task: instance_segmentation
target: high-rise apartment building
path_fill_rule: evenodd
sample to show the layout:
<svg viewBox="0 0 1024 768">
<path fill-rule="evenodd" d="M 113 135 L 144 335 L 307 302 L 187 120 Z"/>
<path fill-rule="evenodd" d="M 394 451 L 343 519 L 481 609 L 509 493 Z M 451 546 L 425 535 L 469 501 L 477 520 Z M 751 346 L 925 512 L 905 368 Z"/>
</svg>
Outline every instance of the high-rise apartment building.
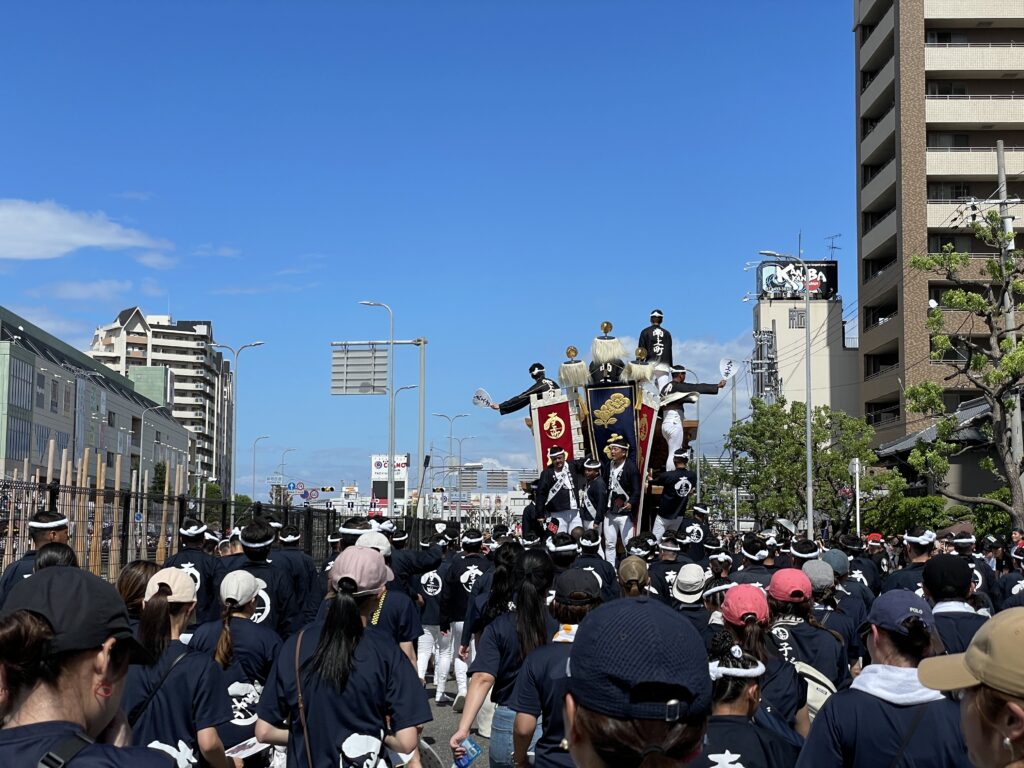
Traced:
<svg viewBox="0 0 1024 768">
<path fill-rule="evenodd" d="M 1010 198 L 1024 196 L 1024 2 L 1020 0 L 854 0 L 856 79 L 859 291 L 860 405 L 882 444 L 928 425 L 918 414 L 905 412 L 904 388 L 930 380 L 943 384 L 949 410 L 977 394 L 963 381 L 947 378 L 953 369 L 930 360 L 930 342 L 926 324 L 929 300 L 939 301 L 948 284 L 911 269 L 910 258 L 952 243 L 957 251 L 977 254 L 977 272 L 994 250 L 975 240 L 959 212 L 975 197 L 982 211 L 993 207 L 996 189 L 996 141 L 1004 141 Z M 949 331 L 970 335 L 970 318 L 947 316 Z M 1016 204 L 1009 212 L 1024 220 L 1024 207 Z M 956 344 L 949 357 L 964 354 Z"/>
<path fill-rule="evenodd" d="M 96 329 L 88 355 L 134 381 L 138 390 L 155 401 L 168 404 L 175 418 L 195 436 L 195 456 L 192 460 L 202 477 L 214 477 L 223 488 L 230 487 L 232 441 L 231 436 L 233 393 L 233 381 L 229 363 L 220 352 L 211 346 L 214 342 L 212 323 L 208 321 L 175 321 L 168 315 L 146 315 L 136 306 L 121 311 L 114 322 Z M 154 368 L 162 371 L 154 376 Z"/>
</svg>

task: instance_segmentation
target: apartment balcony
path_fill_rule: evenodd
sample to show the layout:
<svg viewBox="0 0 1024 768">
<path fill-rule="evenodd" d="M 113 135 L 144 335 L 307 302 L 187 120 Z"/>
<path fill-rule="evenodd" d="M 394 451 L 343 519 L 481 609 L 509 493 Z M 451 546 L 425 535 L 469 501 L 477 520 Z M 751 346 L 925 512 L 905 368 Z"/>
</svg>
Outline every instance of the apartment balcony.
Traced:
<svg viewBox="0 0 1024 768">
<path fill-rule="evenodd" d="M 925 70 L 932 77 L 953 76 L 960 80 L 971 77 L 986 78 L 998 78 L 1014 75 L 1024 69 L 1024 44 L 1007 43 L 926 43 L 925 56 Z"/>
<path fill-rule="evenodd" d="M 987 26 L 1008 27 L 1019 26 L 1020 20 L 1024 13 L 1024 4 L 1019 0 L 935 0 L 924 0 L 924 19 L 931 21 L 967 22 L 972 26 L 980 26 L 979 21 Z"/>
<path fill-rule="evenodd" d="M 171 347 L 186 349 L 199 350 L 205 348 L 205 343 L 191 338 L 178 338 L 162 335 L 154 339 L 154 346 Z"/>
<path fill-rule="evenodd" d="M 877 222 L 869 229 L 863 232 L 861 240 L 861 258 L 869 258 L 895 241 L 897 230 L 897 217 L 894 210 L 883 219 Z"/>
<path fill-rule="evenodd" d="M 895 107 L 893 106 L 868 130 L 864 134 L 862 138 L 860 158 L 861 163 L 872 163 L 893 155 L 895 150 Z"/>
<path fill-rule="evenodd" d="M 895 91 L 895 60 L 893 56 L 877 73 L 871 81 L 863 88 L 860 98 L 860 117 L 867 117 L 873 115 L 880 115 L 884 113 L 886 105 L 893 100 Z"/>
<path fill-rule="evenodd" d="M 982 180 L 994 179 L 997 173 L 996 162 L 996 151 L 994 147 L 959 147 L 955 148 L 928 148 L 927 153 L 927 176 L 932 177 L 945 177 Z M 1024 175 L 1024 147 L 1009 147 L 1004 150 L 1007 177 Z"/>
<path fill-rule="evenodd" d="M 927 225 L 929 229 L 950 229 L 967 228 L 970 222 L 969 218 L 970 214 L 969 207 L 971 203 L 960 200 L 954 201 L 933 201 L 929 200 L 927 206 Z M 1024 217 L 1024 205 L 1017 203 L 1008 206 L 1009 214 L 1018 218 Z M 997 207 L 989 203 L 978 201 L 979 210 L 984 213 Z"/>
<path fill-rule="evenodd" d="M 875 19 L 879 18 L 885 11 L 885 9 L 893 6 L 893 0 L 858 0 L 855 19 L 862 23 L 870 23 Z"/>
<path fill-rule="evenodd" d="M 864 184 L 861 191 L 859 205 L 862 210 L 876 210 L 880 208 L 887 208 L 893 206 L 896 200 L 897 165 L 894 158 L 888 161 L 882 168 L 875 171 L 871 179 Z"/>
<path fill-rule="evenodd" d="M 171 363 L 177 362 L 200 363 L 205 359 L 205 355 L 197 354 L 159 352 L 153 354 L 154 361 L 160 363 L 166 362 Z"/>
<path fill-rule="evenodd" d="M 878 22 L 868 38 L 861 47 L 860 54 L 860 69 L 875 69 L 884 63 L 887 58 L 891 57 L 893 50 L 894 14 L 895 8 L 893 5 Z"/>
<path fill-rule="evenodd" d="M 946 95 L 936 96 L 930 95 L 926 97 L 926 119 L 929 129 L 944 127 L 957 128 L 992 129 L 1005 129 L 1024 126 L 1024 95 L 1010 94 L 997 94 L 993 95 Z"/>
</svg>

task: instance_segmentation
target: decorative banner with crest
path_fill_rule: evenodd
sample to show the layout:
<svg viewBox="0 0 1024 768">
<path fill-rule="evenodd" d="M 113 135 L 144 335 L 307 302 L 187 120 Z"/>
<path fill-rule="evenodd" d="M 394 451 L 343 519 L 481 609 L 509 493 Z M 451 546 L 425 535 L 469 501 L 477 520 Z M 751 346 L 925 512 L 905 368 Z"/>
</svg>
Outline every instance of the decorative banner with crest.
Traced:
<svg viewBox="0 0 1024 768">
<path fill-rule="evenodd" d="M 531 397 L 531 409 L 534 439 L 537 458 L 537 466 L 542 469 L 548 466 L 547 449 L 556 445 L 566 450 L 568 460 L 581 458 L 585 455 L 582 431 L 578 417 L 575 399 L 571 400 L 561 392 L 550 391 Z"/>
<path fill-rule="evenodd" d="M 649 459 L 657 422 L 657 416 L 660 405 L 658 396 L 646 390 L 642 390 L 642 397 L 637 417 L 637 428 L 638 446 L 637 457 L 641 478 L 645 475 L 646 470 Z"/>
<path fill-rule="evenodd" d="M 638 437 L 636 403 L 636 389 L 633 384 L 599 384 L 586 387 L 586 402 L 589 412 L 588 426 L 590 441 L 596 452 L 596 456 L 604 461 L 610 458 L 606 449 L 607 443 L 613 439 L 624 439 L 630 446 L 629 459 L 636 462 L 638 453 Z"/>
</svg>

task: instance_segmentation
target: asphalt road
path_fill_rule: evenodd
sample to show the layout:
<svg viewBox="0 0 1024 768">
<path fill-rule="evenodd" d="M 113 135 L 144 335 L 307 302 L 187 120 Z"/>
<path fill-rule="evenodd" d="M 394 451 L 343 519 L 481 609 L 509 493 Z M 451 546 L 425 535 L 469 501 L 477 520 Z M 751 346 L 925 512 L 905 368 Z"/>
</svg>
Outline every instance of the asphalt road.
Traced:
<svg viewBox="0 0 1024 768">
<path fill-rule="evenodd" d="M 451 753 L 448 743 L 451 736 L 457 730 L 460 714 L 455 712 L 450 704 L 443 706 L 439 706 L 434 703 L 434 687 L 432 683 L 427 685 L 430 696 L 433 721 L 425 725 L 422 737 L 435 751 L 441 759 L 444 766 L 453 766 Z M 474 730 L 472 737 L 482 750 L 482 754 L 473 762 L 473 768 L 485 768 L 488 764 L 488 754 L 489 740 L 479 736 Z M 448 692 L 452 697 L 455 693 L 455 684 L 449 679 Z"/>
</svg>

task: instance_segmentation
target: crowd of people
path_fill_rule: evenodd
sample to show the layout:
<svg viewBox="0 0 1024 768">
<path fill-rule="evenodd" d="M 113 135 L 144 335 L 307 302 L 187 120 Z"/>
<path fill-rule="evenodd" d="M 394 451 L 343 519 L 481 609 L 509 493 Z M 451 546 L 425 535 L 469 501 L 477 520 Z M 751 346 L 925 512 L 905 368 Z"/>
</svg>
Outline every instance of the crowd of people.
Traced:
<svg viewBox="0 0 1024 768">
<path fill-rule="evenodd" d="M 301 532 L 268 516 L 255 517 L 223 539 L 196 519 L 181 522 L 178 551 L 163 564 L 138 559 L 123 568 L 114 586 L 80 568 L 68 543 L 69 522 L 57 513 L 37 512 L 30 521 L 33 548 L 0 576 L 0 765 L 87 768 L 209 765 L 367 768 L 426 764 L 420 734 L 438 708 L 451 707 L 460 717 L 447 745 L 458 765 L 477 752 L 472 739 L 486 736 L 490 766 L 590 767 L 965 766 L 989 768 L 1024 765 L 1024 547 L 1019 529 L 1005 541 L 915 528 L 896 540 L 846 534 L 829 543 L 801 538 L 785 523 L 759 533 L 716 537 L 699 507 L 685 523 L 637 534 L 610 553 L 598 527 L 552 525 L 540 533 L 438 526 L 418 542 L 391 520 L 351 517 L 330 535 L 331 558 L 318 564 L 304 551 Z"/>
</svg>

